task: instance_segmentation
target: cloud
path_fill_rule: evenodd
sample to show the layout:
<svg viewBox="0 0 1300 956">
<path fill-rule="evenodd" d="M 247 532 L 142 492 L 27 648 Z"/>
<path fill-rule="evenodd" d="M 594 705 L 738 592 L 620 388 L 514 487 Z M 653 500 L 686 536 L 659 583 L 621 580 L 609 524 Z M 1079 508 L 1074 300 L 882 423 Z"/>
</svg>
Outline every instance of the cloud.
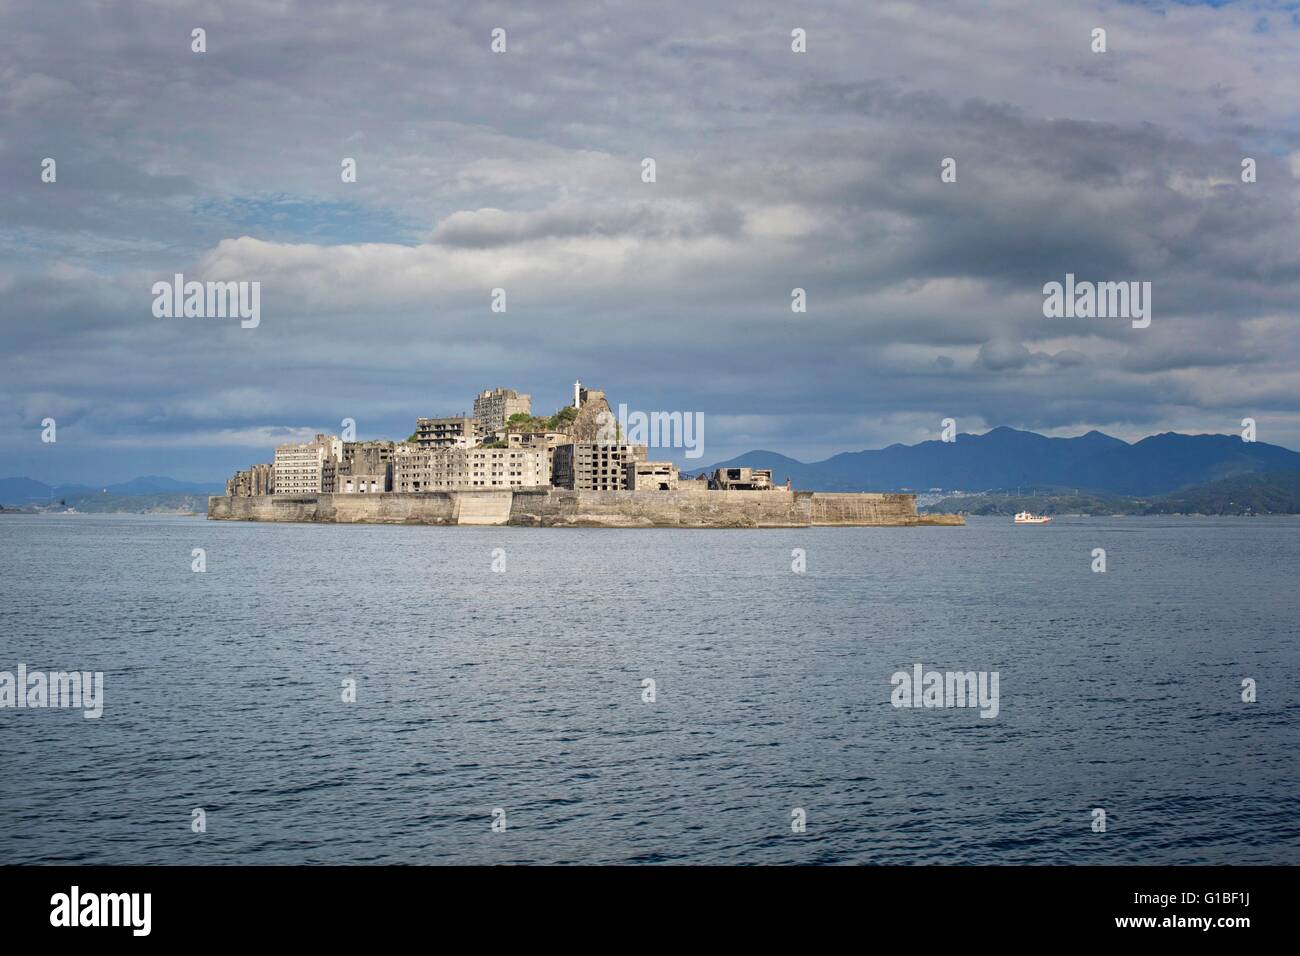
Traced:
<svg viewBox="0 0 1300 956">
<path fill-rule="evenodd" d="M 1059 366 L 1065 368 L 1084 365 L 1087 361 L 1086 355 L 1081 351 L 1074 349 L 1064 349 L 1051 356 L 1052 361 Z"/>
<path fill-rule="evenodd" d="M 1004 341 L 991 341 L 980 345 L 978 356 L 979 364 L 985 368 L 994 371 L 1004 371 L 1024 368 L 1030 361 L 1031 357 L 1029 350 L 1020 343 Z"/>
<path fill-rule="evenodd" d="M 1286 15 L 1259 34 L 1254 7 L 1113 5 L 1103 8 L 1111 50 L 1103 58 L 1087 49 L 1097 10 L 1088 3 L 863 7 L 845 0 L 802 11 L 810 52 L 790 53 L 787 5 L 671 3 L 593 14 L 566 3 L 531 12 L 390 0 L 379 17 L 353 2 L 311 8 L 235 0 L 207 11 L 209 54 L 189 53 L 192 5 L 162 6 L 139 18 L 90 4 L 0 9 L 0 326 L 8 348 L 0 388 L 0 448 L 13 469 L 69 468 L 63 477 L 110 480 L 169 470 L 169 450 L 216 478 L 283 429 L 331 428 L 353 416 L 367 437 L 408 435 L 415 416 L 466 410 L 476 390 L 500 384 L 532 392 L 541 411 L 560 405 L 576 376 L 639 408 L 701 410 L 710 416 L 710 457 L 724 458 L 757 443 L 803 458 L 927 437 L 943 417 L 1048 430 L 1227 430 L 1245 414 L 1271 422 L 1270 440 L 1300 445 L 1294 305 L 1300 295 L 1300 122 L 1288 106 L 1300 96 L 1300 32 Z M 262 326 L 151 317 L 149 286 L 171 274 L 262 282 Z M 1043 318 L 1041 285 L 1067 274 L 1152 282 L 1153 325 Z M 31 424 L 47 413 L 62 416 L 58 465 L 33 450 Z M 504 16 L 511 52 L 494 56 L 487 39 Z M 39 160 L 57 157 L 58 183 L 40 182 Z M 1258 182 L 1240 182 L 1241 157 L 1257 159 Z M 507 289 L 508 312 L 490 312 L 490 290 Z M 958 181 L 941 183 L 939 162 L 956 158 Z M 340 180 L 342 157 L 357 159 L 357 183 Z M 656 158 L 657 182 L 641 182 L 640 161 Z M 794 287 L 807 290 L 808 312 L 790 311 Z"/>
</svg>

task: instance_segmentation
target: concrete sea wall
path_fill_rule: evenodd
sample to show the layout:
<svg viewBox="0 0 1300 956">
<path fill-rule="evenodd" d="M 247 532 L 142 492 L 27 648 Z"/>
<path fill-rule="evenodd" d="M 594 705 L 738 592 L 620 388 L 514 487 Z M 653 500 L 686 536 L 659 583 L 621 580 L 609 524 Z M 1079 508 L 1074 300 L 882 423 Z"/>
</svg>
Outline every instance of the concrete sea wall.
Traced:
<svg viewBox="0 0 1300 956">
<path fill-rule="evenodd" d="M 964 518 L 959 515 L 934 515 L 918 516 L 915 495 L 899 493 L 818 493 L 812 493 L 812 526 L 913 525 L 964 525 Z"/>
<path fill-rule="evenodd" d="M 640 492 L 626 491 L 577 491 L 554 489 L 550 491 L 515 492 L 510 523 L 516 525 L 588 527 L 805 527 L 811 522 L 811 503 L 807 494 L 786 491 L 760 492 L 687 490 Z"/>
<path fill-rule="evenodd" d="M 458 524 L 458 511 L 455 493 L 387 494 L 336 494 L 235 497 L 215 496 L 209 498 L 209 518 L 220 520 L 350 523 Z"/>
<path fill-rule="evenodd" d="M 917 516 L 914 494 L 834 494 L 786 491 L 710 491 L 692 487 L 675 491 L 574 491 L 563 489 L 532 489 L 519 491 L 293 495 L 245 497 L 212 496 L 209 500 L 208 519 L 226 520 L 346 523 L 393 523 L 449 525 L 505 525 L 545 527 L 624 527 L 759 528 L 830 526 L 963 525 L 964 519 L 955 515 Z"/>
</svg>

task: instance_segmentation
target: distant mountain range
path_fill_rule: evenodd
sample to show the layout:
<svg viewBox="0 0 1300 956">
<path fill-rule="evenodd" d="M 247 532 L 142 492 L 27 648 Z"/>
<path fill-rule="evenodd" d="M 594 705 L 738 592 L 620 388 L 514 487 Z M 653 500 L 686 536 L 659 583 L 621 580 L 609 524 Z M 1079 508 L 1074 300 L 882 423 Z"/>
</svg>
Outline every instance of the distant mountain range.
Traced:
<svg viewBox="0 0 1300 956">
<path fill-rule="evenodd" d="M 978 491 L 1023 488 L 1068 488 L 1135 496 L 1159 495 L 1240 475 L 1300 470 L 1300 453 L 1262 442 L 1244 442 L 1238 436 L 1164 433 L 1131 444 L 1094 430 L 1076 438 L 1053 438 L 1001 426 L 983 435 L 961 434 L 951 444 L 936 440 L 910 445 L 895 444 L 882 449 L 839 454 L 820 462 L 804 463 L 775 452 L 755 450 L 709 467 L 754 467 L 772 469 L 774 482 L 783 484 L 788 476 L 796 489 L 825 491 L 952 490 Z"/>
<path fill-rule="evenodd" d="M 70 499 L 82 499 L 91 495 L 107 493 L 112 496 L 171 495 L 207 495 L 224 493 L 225 483 L 206 483 L 184 482 L 161 476 L 144 476 L 125 482 L 101 486 L 69 485 L 52 486 L 29 478 L 21 477 L 0 479 L 0 505 L 17 506 L 33 506 Z"/>
</svg>

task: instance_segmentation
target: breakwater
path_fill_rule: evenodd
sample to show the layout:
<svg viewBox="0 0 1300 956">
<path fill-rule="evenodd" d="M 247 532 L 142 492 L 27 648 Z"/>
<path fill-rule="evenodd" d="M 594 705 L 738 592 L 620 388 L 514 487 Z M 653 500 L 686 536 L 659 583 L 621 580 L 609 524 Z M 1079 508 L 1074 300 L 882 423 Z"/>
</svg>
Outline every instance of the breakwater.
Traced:
<svg viewBox="0 0 1300 956">
<path fill-rule="evenodd" d="M 963 517 L 955 515 L 917 515 L 915 495 L 892 493 L 822 493 L 779 489 L 768 491 L 716 491 L 689 489 L 670 491 L 578 491 L 550 488 L 509 491 L 459 491 L 411 493 L 276 495 L 240 497 L 214 496 L 209 499 L 209 520 L 458 525 L 500 525 L 550 527 L 631 527 L 766 528 L 822 526 L 891 526 L 964 525 Z"/>
</svg>

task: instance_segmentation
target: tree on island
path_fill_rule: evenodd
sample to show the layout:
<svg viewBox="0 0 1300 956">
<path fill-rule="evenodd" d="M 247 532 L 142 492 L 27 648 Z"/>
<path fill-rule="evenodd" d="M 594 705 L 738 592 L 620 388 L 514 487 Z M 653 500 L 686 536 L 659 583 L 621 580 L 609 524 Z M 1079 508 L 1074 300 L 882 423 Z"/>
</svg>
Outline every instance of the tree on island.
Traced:
<svg viewBox="0 0 1300 956">
<path fill-rule="evenodd" d="M 505 426 L 507 432 L 528 433 L 566 431 L 568 426 L 577 418 L 577 410 L 571 406 L 565 406 L 549 417 L 536 417 L 526 413 L 513 413 L 507 420 Z"/>
</svg>

